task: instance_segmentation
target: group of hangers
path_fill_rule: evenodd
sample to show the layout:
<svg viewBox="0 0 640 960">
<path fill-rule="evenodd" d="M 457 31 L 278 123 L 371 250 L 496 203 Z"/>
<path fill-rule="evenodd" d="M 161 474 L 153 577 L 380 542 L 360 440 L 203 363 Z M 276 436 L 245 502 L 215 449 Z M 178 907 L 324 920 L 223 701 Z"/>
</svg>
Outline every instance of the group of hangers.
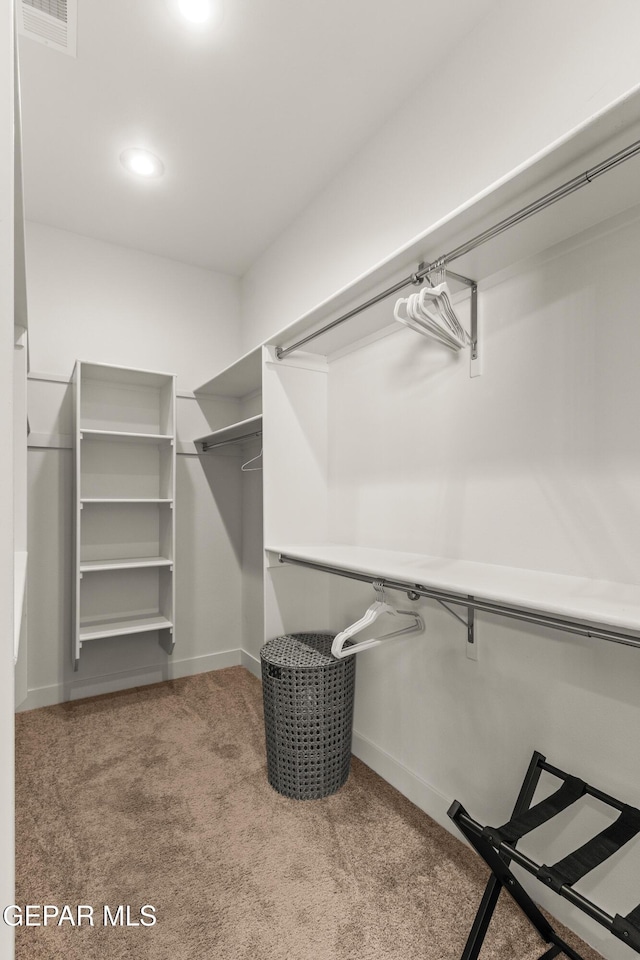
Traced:
<svg viewBox="0 0 640 960">
<path fill-rule="evenodd" d="M 377 599 L 367 609 L 361 618 L 336 635 L 332 644 L 332 656 L 341 659 L 367 649 L 378 646 L 391 638 L 424 630 L 424 622 L 421 616 L 414 611 L 399 610 L 387 602 L 384 595 L 384 584 L 380 581 L 374 581 L 373 585 Z M 361 641 L 354 644 L 345 645 L 355 635 L 366 629 L 383 615 L 387 615 L 397 619 L 410 618 L 414 623 L 380 636 Z"/>
<path fill-rule="evenodd" d="M 406 298 L 399 298 L 396 302 L 394 310 L 395 319 L 425 336 L 429 337 L 456 351 L 461 349 L 471 343 L 471 338 L 460 322 L 454 310 L 450 291 L 445 278 L 446 274 L 444 266 L 436 268 L 433 274 L 426 278 L 429 285 Z M 439 277 L 438 285 L 433 284 L 432 277 Z"/>
</svg>

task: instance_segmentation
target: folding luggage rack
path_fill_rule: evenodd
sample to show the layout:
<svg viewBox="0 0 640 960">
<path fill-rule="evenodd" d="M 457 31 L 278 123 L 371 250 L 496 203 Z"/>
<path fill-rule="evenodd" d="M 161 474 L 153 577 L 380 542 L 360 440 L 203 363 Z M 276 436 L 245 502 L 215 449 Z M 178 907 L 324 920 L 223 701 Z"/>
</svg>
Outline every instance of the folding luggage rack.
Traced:
<svg viewBox="0 0 640 960">
<path fill-rule="evenodd" d="M 579 954 L 563 941 L 510 870 L 510 862 L 515 862 L 551 889 L 590 916 L 640 954 L 640 903 L 625 917 L 618 914 L 611 916 L 574 889 L 573 885 L 615 853 L 640 831 L 640 811 L 608 795 L 546 762 L 542 754 L 535 751 L 516 802 L 511 820 L 500 827 L 482 826 L 470 816 L 458 801 L 454 801 L 447 814 L 493 872 L 489 881 L 462 956 L 462 960 L 477 960 L 501 890 L 506 889 L 546 943 L 552 945 L 539 960 L 550 960 L 562 952 L 573 960 L 582 960 Z M 586 794 L 621 812 L 615 821 L 576 850 L 550 866 L 538 864 L 515 848 L 522 837 L 560 813 Z M 531 802 L 543 770 L 564 781 L 551 796 L 531 807 Z"/>
</svg>

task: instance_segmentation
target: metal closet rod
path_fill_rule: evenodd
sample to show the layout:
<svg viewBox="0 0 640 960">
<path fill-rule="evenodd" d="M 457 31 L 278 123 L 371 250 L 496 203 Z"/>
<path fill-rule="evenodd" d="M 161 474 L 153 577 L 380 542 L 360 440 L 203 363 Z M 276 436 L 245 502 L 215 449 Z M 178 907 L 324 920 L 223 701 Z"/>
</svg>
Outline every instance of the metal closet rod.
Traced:
<svg viewBox="0 0 640 960">
<path fill-rule="evenodd" d="M 429 588 L 419 584 L 356 572 L 333 566 L 300 559 L 286 554 L 279 554 L 279 561 L 367 583 L 381 582 L 384 587 L 418 595 L 427 598 L 466 606 L 470 610 L 481 611 L 570 633 L 604 640 L 634 647 L 640 647 L 640 637 L 635 637 L 618 631 L 591 627 L 578 620 L 568 619 L 529 611 L 519 607 L 460 594 L 435 588 Z"/>
<path fill-rule="evenodd" d="M 259 437 L 262 435 L 262 431 L 257 431 L 233 438 L 213 443 L 202 442 L 202 451 L 207 452 L 212 449 L 230 444 L 239 443 L 251 439 Z"/>
<path fill-rule="evenodd" d="M 277 359 L 282 360 L 292 352 L 403 289 L 410 284 L 419 285 L 429 274 L 468 253 L 509 229 L 550 206 L 640 153 L 640 139 L 522 208 L 429 264 L 421 265 L 415 272 L 314 332 L 296 341 L 288 347 L 276 347 L 275 352 Z M 458 280 L 458 276 L 449 271 L 450 275 Z"/>
</svg>

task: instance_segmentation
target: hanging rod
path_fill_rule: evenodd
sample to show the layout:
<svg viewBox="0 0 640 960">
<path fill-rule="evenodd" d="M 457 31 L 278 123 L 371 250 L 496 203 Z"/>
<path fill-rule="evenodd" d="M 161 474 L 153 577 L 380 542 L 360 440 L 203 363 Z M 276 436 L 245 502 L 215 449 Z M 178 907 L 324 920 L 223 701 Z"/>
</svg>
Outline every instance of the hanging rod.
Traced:
<svg viewBox="0 0 640 960">
<path fill-rule="evenodd" d="M 419 266 L 416 271 L 375 296 L 317 330 L 296 341 L 288 347 L 276 347 L 275 354 L 277 359 L 282 360 L 292 352 L 398 292 L 410 284 L 420 285 L 429 274 L 439 268 L 446 268 L 447 264 L 463 256 L 509 229 L 550 206 L 640 153 L 640 140 L 638 140 L 593 167 L 571 179 L 455 248 L 431 263 Z M 453 278 L 457 279 L 456 275 L 448 271 Z"/>
<path fill-rule="evenodd" d="M 213 443 L 202 442 L 202 452 L 207 452 L 212 449 L 226 445 L 242 442 L 251 439 L 259 437 L 262 435 L 262 431 L 256 431 L 229 439 L 220 441 Z"/>
<path fill-rule="evenodd" d="M 570 633 L 608 641 L 634 647 L 640 647 L 640 638 L 613 630 L 591 627 L 580 621 L 546 614 L 536 613 L 520 607 L 461 594 L 450 591 L 426 587 L 422 585 L 354 571 L 301 559 L 285 554 L 278 554 L 279 562 L 296 565 L 335 575 L 368 583 L 381 582 L 385 588 L 397 590 L 418 596 L 465 606 L 471 611 L 481 611 Z"/>
</svg>

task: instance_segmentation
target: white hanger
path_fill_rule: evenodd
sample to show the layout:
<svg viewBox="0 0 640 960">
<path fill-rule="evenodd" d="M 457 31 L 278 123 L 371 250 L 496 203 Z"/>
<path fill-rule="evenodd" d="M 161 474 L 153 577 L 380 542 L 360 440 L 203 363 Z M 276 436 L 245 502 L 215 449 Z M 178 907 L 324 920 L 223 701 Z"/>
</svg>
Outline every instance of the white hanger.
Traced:
<svg viewBox="0 0 640 960">
<path fill-rule="evenodd" d="M 420 292 L 397 300 L 394 310 L 394 316 L 400 322 L 456 351 L 471 343 L 471 337 L 462 326 L 454 310 L 448 285 L 444 279 L 437 286 L 425 287 Z M 402 313 L 403 305 L 406 315 Z"/>
<path fill-rule="evenodd" d="M 360 619 L 337 634 L 332 643 L 332 655 L 338 659 L 345 658 L 363 650 L 377 646 L 389 639 L 406 634 L 424 630 L 424 623 L 420 615 L 413 611 L 402 611 L 393 607 L 384 600 L 384 588 L 382 582 L 376 580 L 373 584 L 377 599 L 369 607 Z M 412 625 L 393 631 L 377 638 L 368 639 L 344 648 L 344 644 L 354 636 L 372 624 L 385 613 L 395 617 L 409 617 L 414 621 Z"/>
<path fill-rule="evenodd" d="M 262 458 L 263 450 L 261 447 L 260 453 L 243 464 L 241 466 L 241 472 L 257 472 L 262 470 L 262 466 L 252 467 L 249 465 Z"/>
</svg>

